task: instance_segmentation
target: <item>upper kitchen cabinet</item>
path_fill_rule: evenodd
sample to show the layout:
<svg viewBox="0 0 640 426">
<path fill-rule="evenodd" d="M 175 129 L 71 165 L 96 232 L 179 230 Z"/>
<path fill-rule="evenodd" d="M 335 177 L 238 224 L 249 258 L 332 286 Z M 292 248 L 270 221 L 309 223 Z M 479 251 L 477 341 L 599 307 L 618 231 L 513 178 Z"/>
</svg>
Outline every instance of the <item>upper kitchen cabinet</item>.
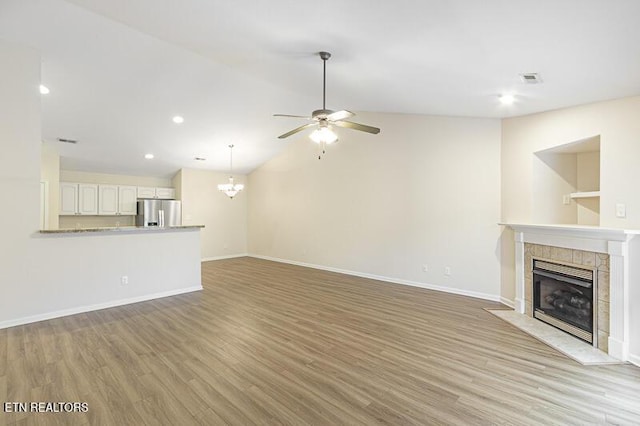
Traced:
<svg viewBox="0 0 640 426">
<path fill-rule="evenodd" d="M 137 187 L 137 198 L 145 198 L 149 199 L 152 198 L 156 198 L 156 188 L 154 187 Z"/>
<path fill-rule="evenodd" d="M 78 184 L 72 183 L 65 183 L 61 182 L 59 188 L 60 197 L 59 210 L 59 215 L 76 215 L 78 206 Z"/>
<path fill-rule="evenodd" d="M 99 215 L 116 215 L 118 211 L 118 186 L 114 185 L 99 185 Z"/>
<path fill-rule="evenodd" d="M 156 188 L 156 198 L 161 199 L 175 199 L 175 189 L 173 188 Z"/>
<path fill-rule="evenodd" d="M 118 210 L 119 214 L 124 215 L 137 215 L 137 187 L 133 186 L 118 186 Z"/>
<path fill-rule="evenodd" d="M 99 215 L 136 215 L 137 188 L 133 186 L 105 185 L 99 185 Z"/>
<path fill-rule="evenodd" d="M 94 184 L 84 184 L 60 182 L 60 215 L 98 215 L 98 185 Z"/>
<path fill-rule="evenodd" d="M 137 198 L 152 199 L 175 199 L 175 189 L 173 188 L 137 187 Z"/>
</svg>

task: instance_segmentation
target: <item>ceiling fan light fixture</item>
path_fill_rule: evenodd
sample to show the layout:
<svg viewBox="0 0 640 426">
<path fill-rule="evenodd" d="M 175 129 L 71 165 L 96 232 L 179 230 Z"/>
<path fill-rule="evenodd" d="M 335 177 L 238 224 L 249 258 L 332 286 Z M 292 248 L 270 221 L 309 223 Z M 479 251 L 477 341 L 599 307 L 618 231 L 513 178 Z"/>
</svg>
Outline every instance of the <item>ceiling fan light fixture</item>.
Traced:
<svg viewBox="0 0 640 426">
<path fill-rule="evenodd" d="M 311 140 L 318 144 L 322 143 L 327 144 L 331 144 L 337 142 L 338 138 L 337 134 L 328 127 L 320 127 L 312 132 L 310 135 Z"/>
<path fill-rule="evenodd" d="M 346 110 L 333 111 L 326 108 L 326 62 L 332 55 L 328 52 L 323 51 L 318 53 L 323 63 L 322 108 L 313 111 L 310 117 L 296 115 L 282 114 L 273 114 L 276 116 L 308 119 L 312 123 L 304 124 L 277 137 L 283 139 L 310 128 L 314 127 L 316 129 L 309 135 L 310 139 L 320 146 L 321 153 L 318 157 L 320 159 L 325 152 L 326 145 L 332 144 L 338 141 L 338 137 L 331 127 L 332 125 L 344 128 L 375 134 L 379 133 L 381 129 L 346 120 L 356 115 L 353 112 Z"/>
</svg>

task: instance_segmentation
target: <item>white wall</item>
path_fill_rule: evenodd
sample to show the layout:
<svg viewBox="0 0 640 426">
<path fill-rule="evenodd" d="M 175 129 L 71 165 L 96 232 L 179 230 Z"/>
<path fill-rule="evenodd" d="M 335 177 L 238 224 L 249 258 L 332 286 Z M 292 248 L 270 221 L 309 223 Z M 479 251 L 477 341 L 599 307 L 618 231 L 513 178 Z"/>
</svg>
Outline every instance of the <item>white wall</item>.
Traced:
<svg viewBox="0 0 640 426">
<path fill-rule="evenodd" d="M 640 182 L 640 167 L 637 167 L 637 160 L 640 156 L 640 121 L 637 117 L 640 113 L 640 96 L 597 103 L 577 107 L 503 120 L 502 151 L 502 217 L 503 221 L 524 223 L 531 222 L 533 209 L 531 204 L 533 183 L 532 160 L 534 152 L 593 136 L 600 135 L 600 173 L 601 207 L 600 225 L 604 227 L 634 229 L 640 228 L 640 193 L 636 190 L 637 182 Z M 625 203 L 627 207 L 627 219 L 615 218 L 615 203 Z"/>
<path fill-rule="evenodd" d="M 0 152 L 11 154 L 0 156 L 0 198 L 10 201 L 9 208 L 0 209 L 0 223 L 4 224 L 0 247 L 0 328 L 78 311 L 193 290 L 200 287 L 199 231 L 174 232 L 116 235 L 61 237 L 43 237 L 38 234 L 41 155 L 39 75 L 40 57 L 35 51 L 0 40 L 0 57 L 3 65 L 0 69 Z M 127 287 L 120 284 L 121 275 L 130 276 L 130 283 Z"/>
<path fill-rule="evenodd" d="M 181 200 L 182 198 L 182 170 L 179 170 L 174 176 L 172 179 L 172 185 L 171 185 L 175 190 L 175 195 L 177 200 Z"/>
<path fill-rule="evenodd" d="M 640 193 L 636 188 L 640 178 L 638 163 L 640 151 L 640 96 L 621 99 L 503 120 L 502 127 L 501 167 L 502 175 L 502 221 L 516 223 L 532 223 L 536 219 L 532 203 L 535 185 L 533 152 L 600 135 L 600 226 L 612 228 L 640 229 Z M 501 251 L 503 259 L 501 284 L 503 297 L 512 301 L 515 295 L 515 282 L 513 256 L 513 233 L 507 229 L 503 234 Z M 627 218 L 615 218 L 615 203 L 626 204 Z"/>
<path fill-rule="evenodd" d="M 575 154 L 540 153 L 532 156 L 533 168 L 533 182 L 532 195 L 536 208 L 532 215 L 532 222 L 539 223 L 577 224 L 577 214 L 576 205 L 563 205 L 563 197 L 577 190 L 577 158 Z"/>
<path fill-rule="evenodd" d="M 600 156 L 599 152 L 586 152 L 576 154 L 577 162 L 577 184 L 578 190 L 583 192 L 596 191 L 600 190 Z M 599 226 L 600 222 L 600 198 L 585 198 L 576 200 L 577 220 L 579 224 Z"/>
<path fill-rule="evenodd" d="M 0 56 L 2 63 L 0 70 L 0 151 L 0 196 L 3 201 L 3 206 L 0 210 L 0 222 L 3 226 L 0 241 L 0 290 L 3 294 L 0 298 L 0 321 L 11 317 L 6 314 L 18 304 L 26 304 L 32 298 L 37 297 L 37 288 L 26 286 L 24 281 L 31 275 L 39 272 L 33 270 L 30 235 L 39 228 L 39 188 L 41 159 L 40 146 L 40 101 L 38 92 L 40 63 L 40 57 L 35 51 L 6 43 L 0 40 Z"/>
<path fill-rule="evenodd" d="M 41 180 L 47 182 L 49 195 L 47 201 L 48 221 L 48 225 L 47 229 L 57 229 L 59 224 L 59 185 L 60 165 L 59 156 L 53 145 L 46 143 L 42 143 Z"/>
<path fill-rule="evenodd" d="M 341 141 L 329 147 L 322 160 L 318 160 L 316 147 L 304 133 L 296 137 L 283 153 L 249 175 L 249 252 L 253 255 L 275 258 L 383 277 L 388 279 L 492 298 L 499 296 L 499 268 L 500 144 L 500 120 L 455 118 L 394 114 L 359 113 L 356 121 L 381 126 L 382 132 L 376 136 L 339 128 Z M 444 276 L 445 266 L 451 267 L 451 277 Z M 424 264 L 428 265 L 428 272 L 421 271 Z"/>
<path fill-rule="evenodd" d="M 202 259 L 213 259 L 225 257 L 247 255 L 247 192 L 251 191 L 250 185 L 231 199 L 217 189 L 217 185 L 221 183 L 227 183 L 229 175 L 225 173 L 192 169 L 182 169 L 174 179 L 182 201 L 182 217 L 184 225 L 205 225 L 201 232 Z M 246 177 L 242 175 L 234 175 L 235 183 L 245 183 Z"/>
</svg>

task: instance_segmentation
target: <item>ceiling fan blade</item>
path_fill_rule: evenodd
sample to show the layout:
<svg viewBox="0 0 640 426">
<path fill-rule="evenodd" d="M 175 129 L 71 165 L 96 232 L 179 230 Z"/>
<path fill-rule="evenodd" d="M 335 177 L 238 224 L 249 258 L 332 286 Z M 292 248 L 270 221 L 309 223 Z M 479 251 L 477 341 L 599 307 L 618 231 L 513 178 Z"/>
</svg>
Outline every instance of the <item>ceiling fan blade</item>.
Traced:
<svg viewBox="0 0 640 426">
<path fill-rule="evenodd" d="M 286 117 L 297 118 L 312 119 L 311 117 L 305 116 L 294 115 L 282 114 L 275 114 L 272 116 L 279 117 Z"/>
<path fill-rule="evenodd" d="M 347 118 L 349 118 L 355 115 L 354 113 L 346 110 L 340 110 L 342 111 L 337 111 L 330 114 L 326 117 L 328 121 L 338 121 L 343 120 Z"/>
<path fill-rule="evenodd" d="M 277 138 L 282 139 L 283 139 L 288 137 L 305 129 L 310 127 L 317 126 L 317 123 L 309 123 L 294 129 L 286 133 L 281 135 Z"/>
<path fill-rule="evenodd" d="M 373 134 L 377 134 L 381 131 L 379 128 L 348 121 L 337 121 L 332 124 L 341 127 L 348 128 L 361 131 L 367 132 Z"/>
</svg>

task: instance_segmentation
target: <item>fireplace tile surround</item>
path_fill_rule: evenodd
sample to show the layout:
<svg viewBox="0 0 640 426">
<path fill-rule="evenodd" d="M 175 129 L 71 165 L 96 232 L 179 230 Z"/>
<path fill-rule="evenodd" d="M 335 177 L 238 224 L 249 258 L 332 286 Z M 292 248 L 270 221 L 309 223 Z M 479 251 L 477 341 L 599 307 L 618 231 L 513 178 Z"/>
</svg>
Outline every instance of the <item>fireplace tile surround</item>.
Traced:
<svg viewBox="0 0 640 426">
<path fill-rule="evenodd" d="M 547 225 L 500 223 L 513 229 L 515 242 L 515 293 L 514 307 L 516 312 L 532 317 L 532 275 L 531 268 L 533 258 L 547 259 L 553 262 L 592 269 L 597 269 L 598 279 L 598 317 L 604 320 L 598 320 L 598 348 L 619 360 L 628 361 L 630 332 L 629 315 L 630 310 L 629 289 L 629 243 L 640 231 L 571 225 Z"/>
</svg>

